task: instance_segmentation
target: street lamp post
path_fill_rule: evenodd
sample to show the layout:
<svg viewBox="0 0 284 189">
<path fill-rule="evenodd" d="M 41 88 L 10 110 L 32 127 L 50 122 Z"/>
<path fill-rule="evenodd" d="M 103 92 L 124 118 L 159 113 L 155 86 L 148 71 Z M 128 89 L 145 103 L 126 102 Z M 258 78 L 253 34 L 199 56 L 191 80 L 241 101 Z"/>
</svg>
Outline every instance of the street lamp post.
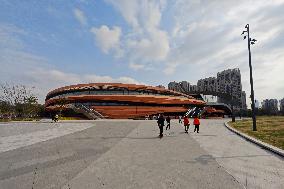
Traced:
<svg viewBox="0 0 284 189">
<path fill-rule="evenodd" d="M 249 33 L 249 24 L 248 24 L 244 27 L 247 29 L 243 31 L 242 34 L 242 35 L 246 33 L 247 33 L 244 37 L 245 40 L 247 37 L 248 43 L 249 59 L 250 76 L 251 93 L 250 97 L 251 99 L 252 105 L 251 103 L 252 113 L 253 127 L 253 131 L 255 131 L 257 130 L 256 125 L 255 108 L 254 94 L 253 83 L 252 69 L 251 60 L 251 51 L 250 46 L 256 44 L 254 43 L 258 40 L 254 39 L 251 39 Z"/>
<path fill-rule="evenodd" d="M 235 118 L 234 109 L 234 102 L 232 88 L 232 80 L 230 85 L 231 89 L 231 103 L 232 117 L 232 122 L 235 122 Z"/>
</svg>

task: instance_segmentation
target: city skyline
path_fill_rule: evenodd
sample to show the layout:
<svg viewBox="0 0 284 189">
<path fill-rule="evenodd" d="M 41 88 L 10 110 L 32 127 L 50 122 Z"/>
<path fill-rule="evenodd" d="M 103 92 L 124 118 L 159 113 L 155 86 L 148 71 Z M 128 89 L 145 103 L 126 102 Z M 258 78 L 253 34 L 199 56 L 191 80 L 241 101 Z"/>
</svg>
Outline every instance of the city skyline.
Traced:
<svg viewBox="0 0 284 189">
<path fill-rule="evenodd" d="M 169 89 L 181 92 L 188 94 L 197 94 L 210 95 L 217 96 L 216 102 L 230 104 L 235 106 L 235 108 L 242 109 L 246 110 L 247 108 L 246 96 L 246 92 L 242 90 L 241 74 L 238 68 L 228 69 L 220 71 L 213 77 L 201 78 L 197 81 L 197 84 L 193 84 L 187 81 L 177 82 L 173 81 L 168 84 Z"/>
<path fill-rule="evenodd" d="M 281 75 L 284 69 L 283 40 L 284 27 L 282 26 L 284 1 L 240 1 L 236 2 L 230 1 L 171 1 L 162 0 L 152 1 L 116 1 L 112 0 L 98 1 L 79 0 L 75 1 L 32 1 L 27 2 L 2 0 L 0 8 L 0 82 L 9 82 L 36 87 L 36 92 L 42 103 L 47 92 L 52 89 L 65 85 L 94 82 L 115 82 L 145 84 L 155 86 L 160 84 L 165 86 L 171 81 L 189 81 L 196 84 L 198 79 L 214 76 L 218 71 L 237 67 L 241 70 L 243 89 L 247 95 L 247 102 L 250 102 L 248 55 L 246 42 L 242 40 L 241 32 L 244 26 L 249 23 L 251 27 L 251 35 L 259 41 L 252 48 L 252 54 L 253 74 L 255 83 L 255 99 L 260 101 L 270 98 L 282 99 L 284 92 L 284 77 Z"/>
</svg>

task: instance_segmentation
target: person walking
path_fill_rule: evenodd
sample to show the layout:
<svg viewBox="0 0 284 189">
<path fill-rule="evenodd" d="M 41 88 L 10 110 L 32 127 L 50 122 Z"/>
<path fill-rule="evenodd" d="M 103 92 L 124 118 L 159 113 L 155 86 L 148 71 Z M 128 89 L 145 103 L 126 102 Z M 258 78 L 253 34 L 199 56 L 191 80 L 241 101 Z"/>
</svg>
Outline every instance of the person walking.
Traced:
<svg viewBox="0 0 284 189">
<path fill-rule="evenodd" d="M 198 134 L 199 132 L 199 128 L 200 122 L 197 116 L 194 118 L 193 124 L 195 125 L 194 132 L 197 131 Z"/>
<path fill-rule="evenodd" d="M 179 116 L 179 123 L 182 123 L 182 116 Z"/>
<path fill-rule="evenodd" d="M 165 120 L 163 114 L 160 114 L 157 121 L 159 128 L 160 132 L 159 137 L 162 138 L 163 136 L 163 132 L 164 122 Z"/>
<path fill-rule="evenodd" d="M 184 121 L 185 133 L 188 133 L 190 122 L 189 124 L 189 120 L 187 116 L 184 116 Z"/>
<path fill-rule="evenodd" d="M 59 118 L 58 114 L 56 114 L 55 117 L 55 122 L 58 122 Z"/>
<path fill-rule="evenodd" d="M 169 129 L 170 131 L 170 123 L 171 119 L 168 115 L 166 119 L 167 125 L 166 130 Z"/>
<path fill-rule="evenodd" d="M 58 115 L 59 114 L 54 114 L 56 115 L 52 115 L 52 121 L 57 122 L 59 118 Z"/>
</svg>

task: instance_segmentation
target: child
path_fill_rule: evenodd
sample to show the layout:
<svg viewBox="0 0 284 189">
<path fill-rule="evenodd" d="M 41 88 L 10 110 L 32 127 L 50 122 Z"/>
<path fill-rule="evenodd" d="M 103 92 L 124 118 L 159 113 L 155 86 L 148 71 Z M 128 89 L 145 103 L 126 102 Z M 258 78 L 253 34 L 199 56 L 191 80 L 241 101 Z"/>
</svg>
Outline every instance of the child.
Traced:
<svg viewBox="0 0 284 189">
<path fill-rule="evenodd" d="M 194 132 L 197 131 L 198 134 L 199 132 L 199 128 L 200 122 L 197 116 L 194 118 L 193 124 L 195 125 Z"/>
<path fill-rule="evenodd" d="M 185 133 L 188 133 L 189 125 L 190 125 L 189 120 L 186 115 L 185 117 L 184 115 L 184 121 Z"/>
</svg>

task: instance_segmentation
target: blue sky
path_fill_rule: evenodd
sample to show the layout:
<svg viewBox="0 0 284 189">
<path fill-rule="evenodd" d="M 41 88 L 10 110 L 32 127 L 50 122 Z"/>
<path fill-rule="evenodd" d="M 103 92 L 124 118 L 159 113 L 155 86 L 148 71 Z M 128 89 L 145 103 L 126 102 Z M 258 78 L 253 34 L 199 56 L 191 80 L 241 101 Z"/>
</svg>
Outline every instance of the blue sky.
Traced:
<svg viewBox="0 0 284 189">
<path fill-rule="evenodd" d="M 258 39 L 258 43 L 253 47 L 254 74 L 256 98 L 260 100 L 267 98 L 284 98 L 283 60 L 284 40 L 283 12 L 284 0 L 267 1 L 263 0 L 247 1 L 243 0 L 233 1 L 179 0 L 175 1 L 157 0 L 107 0 L 103 1 L 95 0 L 79 0 L 75 1 L 53 0 L 46 1 L 36 0 L 18 1 L 0 0 L 0 81 L 36 86 L 38 95 L 43 99 L 48 91 L 60 86 L 78 83 L 95 82 L 111 82 L 140 83 L 152 85 L 167 84 L 168 82 L 186 80 L 195 84 L 199 78 L 215 76 L 218 71 L 236 67 L 240 68 L 242 75 L 243 90 L 249 93 L 249 87 L 248 56 L 246 46 L 240 35 L 245 25 L 250 22 L 252 35 Z"/>
</svg>

